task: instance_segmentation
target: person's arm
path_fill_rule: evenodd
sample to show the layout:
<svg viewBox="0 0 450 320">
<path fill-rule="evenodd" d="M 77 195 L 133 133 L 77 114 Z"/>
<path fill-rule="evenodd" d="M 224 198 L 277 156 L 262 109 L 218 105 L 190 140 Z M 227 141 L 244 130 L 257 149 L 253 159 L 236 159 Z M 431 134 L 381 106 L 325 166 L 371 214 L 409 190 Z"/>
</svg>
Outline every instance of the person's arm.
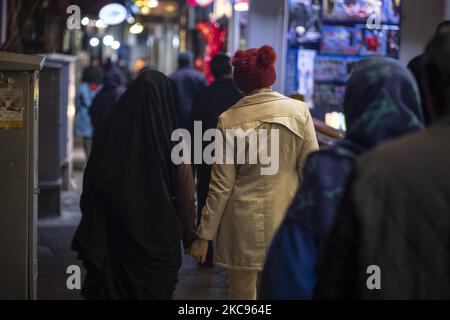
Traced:
<svg viewBox="0 0 450 320">
<path fill-rule="evenodd" d="M 79 88 L 78 91 L 76 98 L 76 103 L 77 111 L 82 110 L 80 109 L 85 109 L 89 110 L 89 107 L 92 102 L 92 100 L 89 95 L 89 88 L 87 84 L 86 83 L 82 83 Z"/>
<path fill-rule="evenodd" d="M 183 247 L 187 249 L 196 237 L 195 228 L 195 199 L 194 195 L 195 191 L 194 182 L 190 165 L 182 164 L 176 167 L 177 169 L 175 187 L 175 203 L 177 212 L 183 224 Z"/>
<path fill-rule="evenodd" d="M 201 221 L 197 233 L 200 238 L 206 240 L 213 240 L 215 237 L 230 196 L 233 190 L 236 178 L 236 169 L 235 164 L 225 164 L 226 154 L 225 156 L 226 144 L 224 130 L 221 119 L 219 117 L 218 128 L 224 138 L 224 144 L 223 149 L 215 152 L 222 152 L 224 161 L 224 164 L 215 163 L 212 167 L 210 185 L 205 207 L 203 208 Z"/>
</svg>

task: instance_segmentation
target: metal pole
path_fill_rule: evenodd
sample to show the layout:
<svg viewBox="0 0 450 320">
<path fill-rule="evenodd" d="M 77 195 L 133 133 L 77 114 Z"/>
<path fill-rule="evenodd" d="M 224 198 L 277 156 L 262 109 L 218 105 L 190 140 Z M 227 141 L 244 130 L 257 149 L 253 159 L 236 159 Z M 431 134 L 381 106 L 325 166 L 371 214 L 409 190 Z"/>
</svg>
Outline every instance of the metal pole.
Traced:
<svg viewBox="0 0 450 320">
<path fill-rule="evenodd" d="M 4 46 L 2 45 L 6 42 L 7 24 L 7 0 L 1 0 L 0 7 L 0 46 Z"/>
</svg>

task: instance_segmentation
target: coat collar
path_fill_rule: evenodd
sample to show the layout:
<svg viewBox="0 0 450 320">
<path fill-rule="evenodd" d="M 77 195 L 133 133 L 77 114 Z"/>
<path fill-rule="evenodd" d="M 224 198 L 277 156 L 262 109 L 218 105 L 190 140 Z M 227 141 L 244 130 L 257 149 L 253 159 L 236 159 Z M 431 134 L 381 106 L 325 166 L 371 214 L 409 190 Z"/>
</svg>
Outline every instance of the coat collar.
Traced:
<svg viewBox="0 0 450 320">
<path fill-rule="evenodd" d="M 263 90 L 265 91 L 262 91 L 252 95 L 246 96 L 241 99 L 233 106 L 230 108 L 236 108 L 243 107 L 256 104 L 264 103 L 272 101 L 284 99 L 288 99 L 287 97 L 277 92 L 273 91 L 269 91 Z"/>
</svg>

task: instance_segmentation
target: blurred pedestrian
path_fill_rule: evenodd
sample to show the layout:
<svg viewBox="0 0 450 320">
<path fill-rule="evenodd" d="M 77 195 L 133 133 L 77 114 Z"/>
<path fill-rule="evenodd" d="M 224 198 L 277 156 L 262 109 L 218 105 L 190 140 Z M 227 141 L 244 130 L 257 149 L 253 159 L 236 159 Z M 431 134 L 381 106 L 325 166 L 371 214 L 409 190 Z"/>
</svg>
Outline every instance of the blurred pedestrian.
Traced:
<svg viewBox="0 0 450 320">
<path fill-rule="evenodd" d="M 427 47 L 423 57 L 424 77 L 424 92 L 431 111 L 431 125 L 427 130 L 410 135 L 377 148 L 357 161 L 353 174 L 336 219 L 319 273 L 317 297 L 321 299 L 403 299 L 407 300 L 424 299 L 450 299 L 450 253 L 449 248 L 450 228 L 450 145 L 448 140 L 450 133 L 450 33 L 436 35 Z M 402 87 L 402 95 L 411 94 Z"/>
<path fill-rule="evenodd" d="M 94 141 L 92 152 L 84 174 L 83 191 L 80 204 L 82 217 L 74 238 L 72 248 L 77 251 L 87 270 L 82 292 L 84 299 L 172 299 L 182 258 L 180 243 L 182 238 L 186 249 L 195 236 L 195 219 L 194 185 L 190 165 L 174 165 L 171 159 L 171 151 L 174 144 L 171 140 L 171 134 L 178 127 L 170 84 L 166 76 L 157 71 L 145 71 L 135 80 L 112 110 L 108 121 Z"/>
<path fill-rule="evenodd" d="M 278 157 L 278 167 L 276 171 L 266 175 L 260 169 L 266 167 L 261 160 L 254 164 L 247 162 L 243 164 L 224 164 L 216 163 L 212 166 L 211 179 L 208 196 L 204 207 L 198 233 L 199 238 L 191 246 L 190 254 L 196 257 L 200 262 L 204 262 L 207 254 L 208 242 L 216 237 L 216 246 L 214 256 L 214 263 L 228 269 L 229 299 L 256 299 L 260 275 L 264 265 L 266 251 L 272 240 L 274 234 L 284 217 L 286 209 L 293 198 L 301 180 L 301 172 L 308 153 L 319 149 L 312 120 L 307 106 L 302 102 L 291 99 L 271 90 L 276 79 L 275 64 L 275 50 L 267 45 L 257 49 L 237 52 L 233 59 L 234 71 L 233 73 L 235 84 L 246 95 L 232 107 L 220 115 L 217 128 L 225 135 L 230 131 L 237 133 L 253 131 L 260 137 L 263 131 L 272 133 L 268 141 L 260 140 L 256 150 L 250 147 L 247 138 L 245 142 L 245 155 L 267 153 L 270 144 L 272 159 Z M 276 139 L 277 149 L 272 148 L 272 139 Z M 271 137 L 275 131 L 278 135 Z"/>
<path fill-rule="evenodd" d="M 174 94 L 177 111 L 178 120 L 181 128 L 189 129 L 190 125 L 192 106 L 193 99 L 197 93 L 208 85 L 206 77 L 194 68 L 193 65 L 194 55 L 189 51 L 180 53 L 178 59 L 178 70 L 170 76 L 170 79 L 174 90 Z"/>
<path fill-rule="evenodd" d="M 427 102 L 425 98 L 424 90 L 423 85 L 424 78 L 423 71 L 423 53 L 414 58 L 409 62 L 408 67 L 413 74 L 416 80 L 419 87 L 420 93 L 422 100 L 422 105 L 423 107 L 425 124 L 429 125 L 431 118 L 429 107 L 427 106 Z M 441 34 L 443 33 L 450 32 L 450 20 L 447 20 L 440 23 L 436 29 L 435 35 Z"/>
<path fill-rule="evenodd" d="M 89 157 L 92 143 L 93 129 L 90 117 L 90 110 L 92 102 L 98 90 L 101 80 L 101 74 L 98 74 L 98 70 L 93 67 L 88 67 L 83 72 L 80 86 L 77 91 L 75 102 L 76 107 L 75 126 L 75 134 L 83 139 L 83 148 L 85 153 L 86 159 Z"/>
<path fill-rule="evenodd" d="M 338 207 L 355 161 L 360 156 L 376 146 L 403 135 L 422 129 L 422 114 L 418 90 L 414 79 L 410 72 L 393 59 L 378 57 L 371 57 L 357 64 L 348 83 L 344 103 L 344 109 L 348 130 L 346 138 L 330 148 L 325 148 L 310 155 L 305 163 L 304 178 L 301 187 L 289 209 L 286 218 L 276 236 L 269 252 L 265 268 L 263 294 L 266 299 L 312 299 L 317 279 L 316 272 Z"/>
<path fill-rule="evenodd" d="M 235 104 L 243 96 L 236 87 L 232 78 L 232 71 L 231 60 L 229 56 L 223 53 L 218 53 L 211 61 L 210 66 L 215 82 L 209 86 L 201 90 L 194 99 L 191 120 L 192 126 L 195 121 L 200 121 L 202 126 L 202 136 L 207 130 L 216 128 L 219 115 Z M 197 179 L 197 222 L 199 223 L 201 219 L 201 209 L 205 206 L 211 175 L 211 166 L 203 162 L 195 166 L 195 170 Z M 213 244 L 211 240 L 208 247 L 208 254 L 206 260 L 205 265 L 212 266 Z M 207 144 L 203 143 L 203 151 Z M 190 129 L 192 134 L 194 129 Z"/>
<path fill-rule="evenodd" d="M 122 76 L 120 72 L 117 68 L 113 67 L 112 66 L 106 74 L 103 80 L 103 83 L 100 90 L 93 100 L 92 105 L 90 109 L 90 114 L 94 132 L 95 136 L 100 131 L 104 124 L 112 109 L 116 103 L 125 91 L 126 89 L 122 82 Z"/>
</svg>

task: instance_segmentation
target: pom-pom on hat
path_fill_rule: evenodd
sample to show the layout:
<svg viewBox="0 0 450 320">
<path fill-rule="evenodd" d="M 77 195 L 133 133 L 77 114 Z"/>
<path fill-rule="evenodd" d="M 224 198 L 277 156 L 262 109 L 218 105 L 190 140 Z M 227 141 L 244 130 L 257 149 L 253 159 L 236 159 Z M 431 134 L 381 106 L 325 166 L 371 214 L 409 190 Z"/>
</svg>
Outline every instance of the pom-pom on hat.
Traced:
<svg viewBox="0 0 450 320">
<path fill-rule="evenodd" d="M 234 68 L 233 75 L 236 86 L 242 91 L 246 93 L 255 90 L 271 86 L 276 81 L 276 73 L 274 65 L 276 58 L 275 50 L 271 47 L 266 45 L 258 49 L 255 48 L 246 50 L 247 51 L 238 50 L 235 54 L 232 60 L 232 64 Z"/>
</svg>

